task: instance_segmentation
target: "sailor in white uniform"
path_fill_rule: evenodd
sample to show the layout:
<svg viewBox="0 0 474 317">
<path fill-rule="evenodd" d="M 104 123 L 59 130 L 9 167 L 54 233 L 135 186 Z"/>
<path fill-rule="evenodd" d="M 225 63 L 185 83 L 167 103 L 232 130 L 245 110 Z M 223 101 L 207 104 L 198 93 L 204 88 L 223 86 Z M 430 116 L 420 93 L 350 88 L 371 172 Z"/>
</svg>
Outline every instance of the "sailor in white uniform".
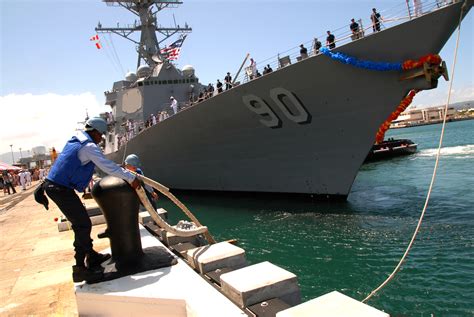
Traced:
<svg viewBox="0 0 474 317">
<path fill-rule="evenodd" d="M 31 180 L 32 182 L 31 173 L 28 169 L 25 174 L 26 174 L 26 184 L 27 186 L 31 186 Z"/>
<path fill-rule="evenodd" d="M 23 190 L 26 190 L 26 174 L 24 170 L 22 170 L 19 174 L 19 180 Z"/>
<path fill-rule="evenodd" d="M 173 110 L 175 115 L 176 113 L 177 115 L 178 109 L 178 103 L 174 97 L 172 96 L 170 97 L 171 103 L 171 107 Z"/>
</svg>

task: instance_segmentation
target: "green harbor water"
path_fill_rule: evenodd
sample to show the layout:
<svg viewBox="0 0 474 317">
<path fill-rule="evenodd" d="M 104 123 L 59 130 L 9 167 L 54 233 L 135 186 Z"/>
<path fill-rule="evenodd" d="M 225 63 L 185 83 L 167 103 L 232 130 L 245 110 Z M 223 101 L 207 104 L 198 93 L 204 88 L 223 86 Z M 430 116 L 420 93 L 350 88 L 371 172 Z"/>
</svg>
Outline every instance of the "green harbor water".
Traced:
<svg viewBox="0 0 474 317">
<path fill-rule="evenodd" d="M 313 202 L 277 195 L 270 197 L 234 196 L 215 193 L 211 194 L 187 193 L 179 197 L 210 231 L 218 241 L 237 239 L 239 246 L 245 249 L 248 261 L 253 264 L 267 260 L 296 274 L 305 301 L 335 290 L 359 300 L 363 299 L 391 273 L 404 252 L 414 230 L 423 206 L 432 175 L 441 127 L 441 124 L 388 131 L 386 137 L 407 138 L 418 144 L 418 152 L 414 155 L 363 165 L 355 181 L 347 202 Z M 474 316 L 474 120 L 447 123 L 444 146 L 437 177 L 423 225 L 410 254 L 402 269 L 390 283 L 367 303 L 396 316 Z M 171 222 L 184 218 L 169 203 L 162 200 L 161 205 L 169 211 Z"/>
</svg>

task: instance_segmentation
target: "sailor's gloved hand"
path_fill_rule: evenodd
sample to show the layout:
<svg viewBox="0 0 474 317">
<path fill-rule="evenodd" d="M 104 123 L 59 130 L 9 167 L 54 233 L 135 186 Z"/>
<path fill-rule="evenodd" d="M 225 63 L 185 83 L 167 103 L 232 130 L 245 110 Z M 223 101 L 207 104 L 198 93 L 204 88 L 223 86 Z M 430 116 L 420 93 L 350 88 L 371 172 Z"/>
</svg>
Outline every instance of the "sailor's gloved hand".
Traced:
<svg viewBox="0 0 474 317">
<path fill-rule="evenodd" d="M 132 183 L 129 184 L 131 185 L 133 189 L 136 189 L 141 187 L 140 182 L 138 179 L 139 178 L 135 178 Z"/>
</svg>

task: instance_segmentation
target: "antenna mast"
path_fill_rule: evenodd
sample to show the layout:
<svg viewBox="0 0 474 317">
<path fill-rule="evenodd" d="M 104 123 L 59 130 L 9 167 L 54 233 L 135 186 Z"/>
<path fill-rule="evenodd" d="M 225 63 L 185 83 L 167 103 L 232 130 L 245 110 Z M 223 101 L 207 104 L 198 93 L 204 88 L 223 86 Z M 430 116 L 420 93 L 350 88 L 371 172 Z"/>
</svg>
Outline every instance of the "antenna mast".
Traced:
<svg viewBox="0 0 474 317">
<path fill-rule="evenodd" d="M 160 52 L 159 44 L 177 33 L 189 33 L 193 30 L 186 23 L 184 28 L 178 25 L 168 28 L 158 27 L 156 14 L 166 8 L 176 8 L 183 1 L 173 0 L 101 0 L 110 6 L 120 6 L 125 8 L 137 16 L 140 19 L 133 24 L 122 27 L 117 22 L 117 27 L 102 27 L 100 21 L 95 29 L 96 33 L 114 33 L 137 44 L 137 51 L 138 55 L 137 70 L 142 63 L 142 61 L 153 69 L 158 63 L 163 63 L 166 59 Z M 141 32 L 140 41 L 138 42 L 130 37 L 133 32 Z M 160 33 L 165 36 L 162 40 L 158 41 L 155 31 Z"/>
</svg>

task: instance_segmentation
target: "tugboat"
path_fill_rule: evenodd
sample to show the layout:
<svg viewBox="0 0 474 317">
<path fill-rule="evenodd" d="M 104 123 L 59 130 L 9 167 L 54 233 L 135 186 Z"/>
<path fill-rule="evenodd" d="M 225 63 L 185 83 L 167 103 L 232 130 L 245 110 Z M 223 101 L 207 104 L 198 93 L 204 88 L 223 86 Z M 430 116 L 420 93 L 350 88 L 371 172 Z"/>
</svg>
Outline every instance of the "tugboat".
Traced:
<svg viewBox="0 0 474 317">
<path fill-rule="evenodd" d="M 366 158 L 364 163 L 388 159 L 395 157 L 413 154 L 417 151 L 417 145 L 412 141 L 408 139 L 396 139 L 390 138 L 387 140 L 385 140 L 381 143 L 373 145 Z"/>
</svg>

